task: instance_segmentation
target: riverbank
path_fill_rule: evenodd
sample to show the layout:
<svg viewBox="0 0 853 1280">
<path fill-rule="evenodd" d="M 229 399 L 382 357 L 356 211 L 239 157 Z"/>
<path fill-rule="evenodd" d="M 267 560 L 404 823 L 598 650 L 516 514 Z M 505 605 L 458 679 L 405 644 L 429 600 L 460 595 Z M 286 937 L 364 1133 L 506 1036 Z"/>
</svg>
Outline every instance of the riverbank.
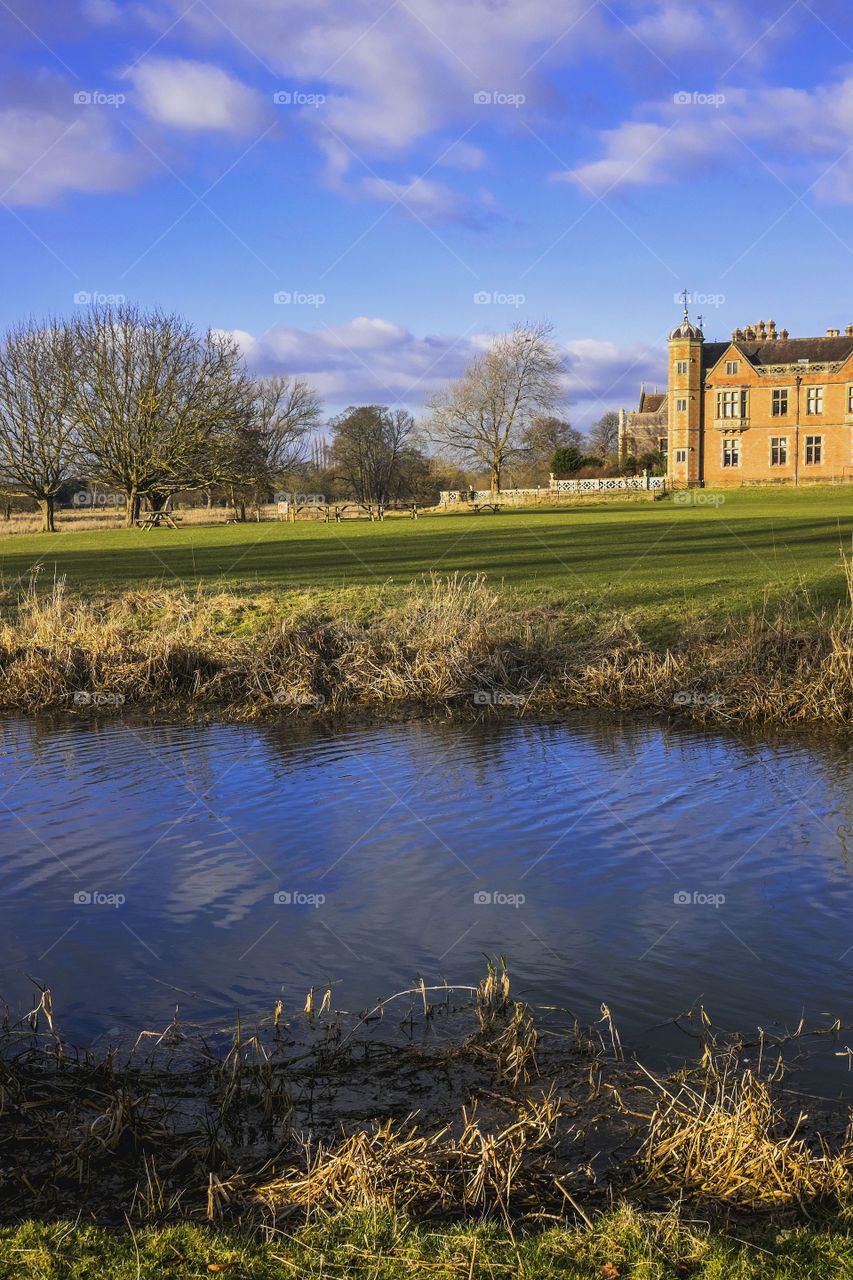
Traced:
<svg viewBox="0 0 853 1280">
<path fill-rule="evenodd" d="M 442 1228 L 427 1228 L 406 1218 L 372 1214 L 342 1215 L 318 1225 L 295 1225 L 288 1232 L 267 1234 L 238 1228 L 218 1229 L 186 1223 L 165 1228 L 139 1227 L 113 1232 L 72 1221 L 46 1225 L 35 1222 L 0 1230 L 0 1265 L 7 1280 L 161 1280 L 163 1276 L 205 1277 L 217 1274 L 242 1280 L 283 1280 L 284 1276 L 314 1280 L 431 1278 L 435 1280 L 495 1280 L 499 1277 L 522 1277 L 528 1280 L 788 1280 L 833 1280 L 853 1273 L 853 1245 L 850 1213 L 825 1214 L 810 1223 L 745 1232 L 742 1222 L 716 1230 L 689 1215 L 644 1213 L 625 1205 L 594 1219 L 592 1226 L 555 1226 L 534 1232 L 510 1231 L 499 1225 L 449 1224 Z"/>
<path fill-rule="evenodd" d="M 642 602 L 632 610 L 614 613 L 605 601 L 565 610 L 492 588 L 482 576 L 432 576 L 404 587 L 279 592 L 179 586 L 85 593 L 59 582 L 45 593 L 13 583 L 0 600 L 0 709 L 18 712 L 144 712 L 250 720 L 286 714 L 323 716 L 348 712 L 394 714 L 411 705 L 442 715 L 549 714 L 596 708 L 732 725 L 848 727 L 853 720 L 853 575 L 849 561 L 845 566 L 849 596 L 846 603 L 821 607 L 805 586 L 785 601 L 743 614 L 710 615 L 686 608 L 677 637 L 665 644 L 649 641 Z"/>
<path fill-rule="evenodd" d="M 567 1010 L 532 1010 L 512 997 L 507 971 L 497 963 L 476 987 L 415 985 L 358 1014 L 336 1011 L 329 993 L 311 990 L 301 1011 L 274 1009 L 254 1025 L 202 1036 L 178 1022 L 95 1054 L 64 1042 L 48 990 L 42 990 L 33 1012 L 0 1035 L 3 1106 L 0 1110 L 0 1266 L 8 1277 L 152 1277 L 223 1272 L 260 1280 L 283 1275 L 607 1277 L 838 1275 L 852 1261 L 853 1167 L 846 1108 L 839 1102 L 807 1117 L 779 1065 L 818 1041 L 834 1052 L 843 1028 L 751 1037 L 718 1036 L 702 1013 L 684 1023 L 695 1036 L 695 1053 L 677 1072 L 660 1078 L 629 1058 L 606 1006 L 598 1023 L 582 1028 Z"/>
</svg>

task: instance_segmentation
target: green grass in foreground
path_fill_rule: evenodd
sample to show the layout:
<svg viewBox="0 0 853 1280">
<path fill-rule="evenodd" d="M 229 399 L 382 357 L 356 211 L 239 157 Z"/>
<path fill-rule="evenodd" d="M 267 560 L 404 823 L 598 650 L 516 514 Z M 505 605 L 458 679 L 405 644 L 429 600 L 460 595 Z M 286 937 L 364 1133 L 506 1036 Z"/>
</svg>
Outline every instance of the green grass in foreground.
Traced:
<svg viewBox="0 0 853 1280">
<path fill-rule="evenodd" d="M 91 1226 L 29 1223 L 0 1230 L 0 1273 L 4 1280 L 157 1280 L 165 1276 L 206 1277 L 219 1273 L 231 1280 L 268 1280 L 284 1276 L 321 1280 L 363 1276 L 367 1280 L 429 1276 L 437 1280 L 494 1280 L 498 1276 L 529 1277 L 536 1280 L 667 1280 L 671 1277 L 696 1277 L 705 1280 L 824 1280 L 853 1275 L 853 1240 L 845 1220 L 784 1229 L 765 1228 L 751 1243 L 745 1225 L 727 1232 L 708 1231 L 702 1223 L 622 1209 L 598 1219 L 593 1230 L 553 1228 L 530 1235 L 516 1229 L 514 1241 L 502 1227 L 461 1225 L 427 1229 L 374 1216 L 332 1220 L 313 1227 L 298 1226 L 269 1235 L 185 1225 L 111 1232 Z"/>
<path fill-rule="evenodd" d="M 569 603 L 641 612 L 635 619 L 652 638 L 681 628 L 686 609 L 712 614 L 760 608 L 765 595 L 772 604 L 805 584 L 814 602 L 832 605 L 846 596 L 839 552 L 850 550 L 853 533 L 853 486 L 827 486 L 790 491 L 740 490 L 725 494 L 721 505 L 679 506 L 671 500 L 552 509 L 514 508 L 498 515 L 426 516 L 415 522 L 405 519 L 325 525 L 313 522 L 184 527 L 177 531 L 112 530 L 0 538 L 0 575 L 6 584 L 40 565 L 41 582 L 66 574 L 70 586 L 98 591 L 150 584 L 217 585 L 247 589 L 312 587 L 335 593 L 342 588 L 401 586 L 427 573 L 483 572 L 494 586 L 503 583 L 517 598 L 559 606 Z"/>
</svg>

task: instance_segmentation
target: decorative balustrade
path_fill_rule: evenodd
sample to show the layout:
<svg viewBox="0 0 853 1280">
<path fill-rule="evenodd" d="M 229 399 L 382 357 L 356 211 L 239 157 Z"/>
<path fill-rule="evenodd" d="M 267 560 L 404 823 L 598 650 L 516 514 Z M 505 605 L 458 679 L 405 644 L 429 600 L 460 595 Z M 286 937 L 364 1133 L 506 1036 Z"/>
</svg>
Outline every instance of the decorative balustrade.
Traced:
<svg viewBox="0 0 853 1280">
<path fill-rule="evenodd" d="M 532 499 L 546 500 L 554 494 L 576 494 L 600 492 L 604 493 L 626 491 L 661 491 L 666 489 L 666 477 L 642 475 L 600 478 L 560 479 L 552 477 L 549 488 L 527 489 L 504 489 L 498 494 L 488 490 L 441 491 L 440 502 L 445 505 L 459 502 L 482 503 L 498 501 L 523 503 Z"/>
</svg>

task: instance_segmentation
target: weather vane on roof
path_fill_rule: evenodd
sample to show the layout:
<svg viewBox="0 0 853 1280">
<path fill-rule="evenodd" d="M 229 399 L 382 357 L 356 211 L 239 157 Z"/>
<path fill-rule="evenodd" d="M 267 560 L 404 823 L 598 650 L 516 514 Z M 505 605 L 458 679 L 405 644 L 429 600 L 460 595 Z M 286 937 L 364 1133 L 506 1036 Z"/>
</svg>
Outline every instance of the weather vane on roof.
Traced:
<svg viewBox="0 0 853 1280">
<path fill-rule="evenodd" d="M 684 304 L 684 316 L 686 320 L 688 313 L 688 309 L 689 293 L 686 287 L 682 292 L 681 296 L 682 296 Z"/>
<path fill-rule="evenodd" d="M 704 329 L 704 316 L 700 315 L 697 318 L 698 326 L 699 324 L 700 329 Z"/>
</svg>

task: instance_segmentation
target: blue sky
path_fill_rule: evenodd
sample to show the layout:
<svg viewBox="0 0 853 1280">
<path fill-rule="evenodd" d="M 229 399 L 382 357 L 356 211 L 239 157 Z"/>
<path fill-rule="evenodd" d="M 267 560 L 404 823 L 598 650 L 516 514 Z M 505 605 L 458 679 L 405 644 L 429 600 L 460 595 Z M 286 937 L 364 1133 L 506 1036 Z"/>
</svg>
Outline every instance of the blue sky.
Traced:
<svg viewBox="0 0 853 1280">
<path fill-rule="evenodd" d="M 405 403 L 416 412 L 444 378 L 455 376 L 487 337 L 519 320 L 549 317 L 567 354 L 570 419 L 585 428 L 606 410 L 635 403 L 639 380 L 665 380 L 665 336 L 680 314 L 674 297 L 684 286 L 695 294 L 710 338 L 769 317 L 798 336 L 853 323 L 853 13 L 846 4 L 772 0 L 765 4 L 578 0 L 174 0 L 134 3 L 94 0 L 9 0 L 0 7 L 0 217 L 4 266 L 0 321 L 73 311 L 80 296 L 112 294 L 182 312 L 198 324 L 236 332 L 254 369 L 305 374 L 317 382 L 330 412 L 350 402 Z"/>
</svg>

